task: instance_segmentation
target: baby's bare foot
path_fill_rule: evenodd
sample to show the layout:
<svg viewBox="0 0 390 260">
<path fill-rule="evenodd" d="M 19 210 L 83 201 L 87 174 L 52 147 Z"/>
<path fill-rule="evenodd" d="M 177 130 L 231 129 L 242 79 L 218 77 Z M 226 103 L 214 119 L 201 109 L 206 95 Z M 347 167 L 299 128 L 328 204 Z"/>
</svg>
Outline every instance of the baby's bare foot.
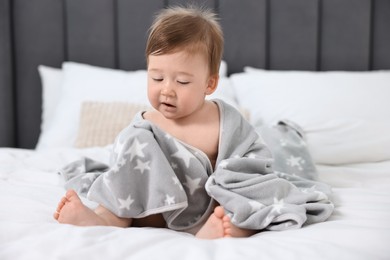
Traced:
<svg viewBox="0 0 390 260">
<path fill-rule="evenodd" d="M 223 220 L 224 236 L 225 237 L 248 237 L 253 235 L 257 232 L 254 230 L 252 230 L 240 228 L 232 224 L 229 216 L 225 215 L 222 220 Z"/>
<path fill-rule="evenodd" d="M 197 238 L 206 239 L 215 239 L 224 237 L 224 229 L 223 224 L 224 210 L 221 206 L 217 206 L 206 222 L 196 235 Z"/>
<path fill-rule="evenodd" d="M 94 211 L 85 206 L 82 202 L 80 198 L 74 190 L 68 190 L 65 196 L 61 200 L 58 205 L 55 214 L 54 212 L 54 217 L 58 222 L 66 224 L 71 224 L 81 226 L 104 225 L 106 224 Z"/>
</svg>

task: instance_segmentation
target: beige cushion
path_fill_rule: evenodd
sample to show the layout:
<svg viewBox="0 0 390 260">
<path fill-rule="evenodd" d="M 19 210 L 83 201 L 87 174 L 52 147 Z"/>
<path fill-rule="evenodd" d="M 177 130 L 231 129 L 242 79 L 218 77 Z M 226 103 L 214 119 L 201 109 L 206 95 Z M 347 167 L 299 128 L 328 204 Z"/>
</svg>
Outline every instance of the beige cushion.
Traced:
<svg viewBox="0 0 390 260">
<path fill-rule="evenodd" d="M 114 142 L 115 138 L 119 133 L 123 129 L 131 122 L 136 113 L 143 110 L 144 111 L 149 109 L 149 107 L 145 105 L 122 102 L 95 102 L 91 101 L 82 103 L 79 128 L 77 137 L 74 146 L 78 148 L 83 148 L 95 146 L 105 146 Z"/>
</svg>

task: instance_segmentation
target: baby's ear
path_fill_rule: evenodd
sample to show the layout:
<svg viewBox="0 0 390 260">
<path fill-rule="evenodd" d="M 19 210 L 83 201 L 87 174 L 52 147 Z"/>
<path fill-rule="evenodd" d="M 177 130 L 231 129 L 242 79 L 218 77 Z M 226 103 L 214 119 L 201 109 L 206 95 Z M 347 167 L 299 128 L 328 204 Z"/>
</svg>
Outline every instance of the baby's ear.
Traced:
<svg viewBox="0 0 390 260">
<path fill-rule="evenodd" d="M 208 80 L 208 83 L 205 94 L 208 95 L 212 94 L 216 89 L 218 84 L 219 79 L 219 75 L 217 74 L 215 75 L 211 75 Z"/>
</svg>

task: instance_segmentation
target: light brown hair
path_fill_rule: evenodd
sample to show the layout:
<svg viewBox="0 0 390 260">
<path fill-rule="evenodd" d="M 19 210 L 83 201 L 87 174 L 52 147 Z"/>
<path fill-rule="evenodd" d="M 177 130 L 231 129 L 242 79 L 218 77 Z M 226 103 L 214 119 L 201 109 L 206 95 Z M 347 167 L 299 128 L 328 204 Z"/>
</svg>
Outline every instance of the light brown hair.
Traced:
<svg viewBox="0 0 390 260">
<path fill-rule="evenodd" d="M 206 9 L 195 7 L 170 7 L 159 12 L 156 17 L 150 29 L 145 52 L 147 61 L 150 55 L 158 55 L 171 53 L 180 50 L 188 51 L 189 54 L 199 52 L 203 52 L 206 56 L 208 60 L 210 75 L 216 75 L 218 73 L 223 51 L 223 35 L 222 30 L 217 20 L 216 14 Z"/>
</svg>

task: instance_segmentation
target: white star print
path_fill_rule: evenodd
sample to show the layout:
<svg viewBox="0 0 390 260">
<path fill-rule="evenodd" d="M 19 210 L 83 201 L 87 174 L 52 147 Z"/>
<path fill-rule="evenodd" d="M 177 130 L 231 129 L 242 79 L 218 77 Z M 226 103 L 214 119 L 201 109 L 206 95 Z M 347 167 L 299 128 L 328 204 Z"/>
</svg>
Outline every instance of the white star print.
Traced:
<svg viewBox="0 0 390 260">
<path fill-rule="evenodd" d="M 125 200 L 118 198 L 119 203 L 120 203 L 119 207 L 120 209 L 125 208 L 128 210 L 129 210 L 131 205 L 134 202 L 133 198 L 132 200 L 130 194 Z"/>
<path fill-rule="evenodd" d="M 117 173 L 119 171 L 120 167 L 120 165 L 118 164 L 116 164 L 111 167 L 111 171 L 114 173 Z"/>
<path fill-rule="evenodd" d="M 288 165 L 293 166 L 291 167 L 296 167 L 300 170 L 302 170 L 303 169 L 301 165 L 301 163 L 302 163 L 306 162 L 300 157 L 295 157 L 291 155 L 286 161 Z"/>
<path fill-rule="evenodd" d="M 254 153 L 249 153 L 246 157 L 253 159 L 257 158 L 256 157 L 256 154 Z"/>
<path fill-rule="evenodd" d="M 284 178 L 286 180 L 290 180 L 290 178 L 291 180 L 290 175 L 287 174 L 282 172 L 275 171 L 273 172 L 279 175 L 277 176 Z"/>
<path fill-rule="evenodd" d="M 265 205 L 257 201 L 251 200 L 248 202 L 251 207 L 251 213 L 258 211 L 265 207 Z"/>
<path fill-rule="evenodd" d="M 262 137 L 260 135 L 257 140 L 256 139 L 255 144 L 264 144 L 264 141 Z"/>
<path fill-rule="evenodd" d="M 176 163 L 172 162 L 171 161 L 171 165 L 172 169 L 177 169 L 178 167 L 178 165 Z"/>
<path fill-rule="evenodd" d="M 287 144 L 285 139 L 280 139 L 280 145 L 282 146 L 286 146 Z"/>
<path fill-rule="evenodd" d="M 313 186 L 309 188 L 304 188 L 300 190 L 304 193 L 310 193 L 315 191 L 316 186 L 314 184 Z"/>
<path fill-rule="evenodd" d="M 123 149 L 126 143 L 126 142 L 121 143 L 119 140 L 118 138 L 118 140 L 115 144 L 114 148 L 114 152 L 117 154 L 121 153 L 121 152 Z"/>
<path fill-rule="evenodd" d="M 173 196 L 169 196 L 167 193 L 166 196 L 165 202 L 167 205 L 171 205 L 175 203 L 175 197 Z"/>
<path fill-rule="evenodd" d="M 200 188 L 200 186 L 199 184 L 201 180 L 201 178 L 197 178 L 193 179 L 187 175 L 185 176 L 187 181 L 183 184 L 189 189 L 191 195 L 193 195 L 193 193 L 194 193 L 196 189 Z"/>
<path fill-rule="evenodd" d="M 269 214 L 265 219 L 265 221 L 263 223 L 267 226 L 271 223 L 274 218 L 275 217 L 271 214 Z"/>
<path fill-rule="evenodd" d="M 179 186 L 180 190 L 183 190 L 183 188 L 179 180 L 175 175 L 173 178 L 172 176 L 172 179 L 174 183 L 174 184 Z"/>
<path fill-rule="evenodd" d="M 136 156 L 143 158 L 145 156 L 142 150 L 144 148 L 149 144 L 145 143 L 140 143 L 137 138 L 133 141 L 133 142 L 130 148 L 129 147 L 130 159 L 131 160 Z"/>
<path fill-rule="evenodd" d="M 85 168 L 84 165 L 80 165 L 76 167 L 75 171 L 76 173 L 80 173 L 85 172 Z"/>
<path fill-rule="evenodd" d="M 141 173 L 142 174 L 143 174 L 145 170 L 149 170 L 151 169 L 149 165 L 150 163 L 150 161 L 144 162 L 143 162 L 139 159 L 137 159 L 137 166 L 133 169 L 138 169 Z"/>
<path fill-rule="evenodd" d="M 310 188 L 305 188 L 300 190 L 304 193 L 316 193 L 317 195 L 317 200 L 327 199 L 327 197 L 323 192 L 316 190 L 316 185 L 314 185 Z"/>
<path fill-rule="evenodd" d="M 119 160 L 118 165 L 118 166 L 122 166 L 125 165 L 126 161 L 127 161 L 125 157 L 123 157 Z"/>
<path fill-rule="evenodd" d="M 320 191 L 316 190 L 315 193 L 317 193 L 317 200 L 321 200 L 328 199 L 328 196 L 324 193 Z"/>
<path fill-rule="evenodd" d="M 227 167 L 228 163 L 228 161 L 226 160 L 224 160 L 220 162 L 218 166 L 218 168 L 220 168 L 225 169 Z"/>
<path fill-rule="evenodd" d="M 173 178 L 172 176 L 172 179 L 175 185 L 179 185 L 180 183 L 179 179 L 178 178 L 174 176 Z"/>
<path fill-rule="evenodd" d="M 178 151 L 170 156 L 175 157 L 176 157 L 183 160 L 187 168 L 189 168 L 190 160 L 192 158 L 194 158 L 192 154 L 181 144 L 179 144 L 175 139 L 174 142 L 178 150 Z"/>
<path fill-rule="evenodd" d="M 271 210 L 275 211 L 280 214 L 281 213 L 281 209 L 285 208 L 284 207 L 284 200 L 282 199 L 280 200 L 275 197 L 274 200 L 274 204 L 272 205 L 273 209 Z"/>
</svg>

